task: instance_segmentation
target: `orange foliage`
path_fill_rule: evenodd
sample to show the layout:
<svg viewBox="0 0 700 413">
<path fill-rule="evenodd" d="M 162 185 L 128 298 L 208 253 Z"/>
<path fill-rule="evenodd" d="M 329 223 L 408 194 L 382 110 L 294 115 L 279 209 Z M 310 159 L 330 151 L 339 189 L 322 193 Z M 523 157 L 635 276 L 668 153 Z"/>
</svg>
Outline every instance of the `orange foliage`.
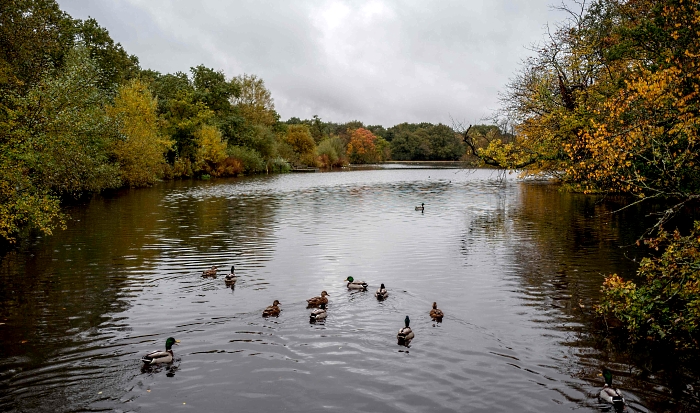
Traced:
<svg viewBox="0 0 700 413">
<path fill-rule="evenodd" d="M 369 130 L 363 128 L 359 128 L 352 131 L 350 141 L 347 147 L 347 152 L 352 163 L 373 163 L 379 161 L 380 157 L 377 151 L 376 143 L 377 137 Z"/>
</svg>

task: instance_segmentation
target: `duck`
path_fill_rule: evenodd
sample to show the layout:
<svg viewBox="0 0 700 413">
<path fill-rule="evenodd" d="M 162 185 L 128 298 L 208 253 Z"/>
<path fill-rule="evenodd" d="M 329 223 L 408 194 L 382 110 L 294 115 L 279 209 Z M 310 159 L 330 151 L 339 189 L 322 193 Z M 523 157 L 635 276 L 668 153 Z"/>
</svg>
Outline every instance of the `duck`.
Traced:
<svg viewBox="0 0 700 413">
<path fill-rule="evenodd" d="M 232 266 L 231 268 L 231 272 L 225 276 L 224 280 L 227 285 L 232 285 L 236 283 L 238 277 L 235 274 L 235 266 Z"/>
<path fill-rule="evenodd" d="M 423 212 L 424 210 L 424 203 L 420 203 L 422 204 L 420 206 L 416 206 L 415 209 L 416 211 L 420 211 Z"/>
<path fill-rule="evenodd" d="M 311 298 L 307 300 L 307 308 L 318 307 L 321 305 L 324 305 L 328 303 L 328 299 L 325 297 L 330 295 L 325 290 L 323 291 L 322 291 L 320 296 L 314 297 Z"/>
<path fill-rule="evenodd" d="M 398 332 L 397 336 L 398 344 L 403 345 L 408 344 L 415 336 L 412 330 L 409 326 L 411 320 L 407 314 L 404 321 L 405 323 L 405 327 L 401 328 Z"/>
<path fill-rule="evenodd" d="M 202 272 L 202 277 L 216 277 L 218 267 L 216 266 L 212 266 L 211 268 Z"/>
<path fill-rule="evenodd" d="M 324 320 L 327 316 L 326 307 L 325 303 L 321 303 L 319 308 L 313 310 L 310 315 L 310 322 L 314 322 Z"/>
<path fill-rule="evenodd" d="M 380 287 L 375 293 L 375 297 L 379 300 L 383 300 L 387 298 L 388 296 L 388 292 L 383 283 L 382 283 Z"/>
<path fill-rule="evenodd" d="M 604 387 L 601 390 L 598 397 L 600 400 L 608 404 L 612 405 L 616 413 L 623 412 L 625 409 L 625 401 L 623 396 L 621 392 L 617 389 L 612 386 L 612 372 L 608 368 L 604 368 L 601 375 L 604 377 L 605 381 Z"/>
<path fill-rule="evenodd" d="M 172 346 L 180 343 L 180 341 L 173 338 L 174 337 L 170 337 L 166 339 L 165 351 L 154 351 L 147 354 L 140 359 L 146 365 L 150 365 L 164 363 L 169 363 L 173 361 L 174 355 L 172 350 Z"/>
<path fill-rule="evenodd" d="M 348 276 L 344 281 L 348 281 L 347 288 L 352 289 L 356 289 L 366 291 L 368 286 L 369 285 L 365 282 L 361 281 L 354 281 L 354 279 L 352 276 Z"/>
<path fill-rule="evenodd" d="M 275 316 L 276 317 L 280 315 L 281 309 L 279 308 L 279 304 L 281 304 L 278 300 L 274 300 L 273 305 L 269 306 L 263 311 L 262 316 L 265 317 Z"/>
<path fill-rule="evenodd" d="M 443 311 L 437 308 L 437 305 L 435 301 L 432 306 L 432 308 L 430 312 L 430 316 L 433 320 L 441 322 L 444 315 Z"/>
</svg>

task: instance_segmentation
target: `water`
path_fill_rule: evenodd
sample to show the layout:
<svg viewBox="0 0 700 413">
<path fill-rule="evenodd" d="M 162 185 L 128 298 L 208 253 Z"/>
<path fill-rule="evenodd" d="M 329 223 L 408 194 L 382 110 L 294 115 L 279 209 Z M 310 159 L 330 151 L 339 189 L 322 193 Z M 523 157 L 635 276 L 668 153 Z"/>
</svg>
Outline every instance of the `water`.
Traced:
<svg viewBox="0 0 700 413">
<path fill-rule="evenodd" d="M 280 175 L 200 182 L 173 182 L 93 199 L 89 204 L 72 208 L 69 229 L 5 256 L 0 264 L 0 410 L 21 412 L 124 411 L 169 411 L 176 408 L 195 411 L 512 412 L 601 411 L 596 397 L 603 380 L 597 375 L 603 365 L 612 367 L 633 411 L 662 411 L 697 402 L 693 387 L 668 386 L 663 375 L 641 375 L 639 361 L 601 345 L 600 335 L 592 330 L 592 305 L 596 303 L 604 274 L 632 275 L 642 251 L 632 246 L 646 224 L 638 209 L 609 214 L 622 205 L 617 201 L 564 193 L 551 184 L 521 181 L 486 171 L 393 168 L 329 173 Z M 142 371 L 139 356 L 163 347 L 169 335 L 180 340 L 173 364 Z M 310 325 L 305 300 L 324 290 L 330 294 L 327 321 Z M 396 334 L 408 314 L 416 336 L 408 348 L 397 345 Z M 370 292 L 349 292 L 343 280 L 348 276 L 370 283 Z M 263 319 L 260 312 L 277 298 L 282 304 L 280 318 Z M 233 290 L 225 286 L 223 276 L 233 264 L 240 279 Z M 442 323 L 433 323 L 428 315 L 434 300 L 446 315 Z M 383 282 L 391 294 L 385 302 L 377 302 L 373 293 Z M 200 273 L 215 264 L 222 274 L 216 279 L 201 278 Z M 425 213 L 413 210 L 424 201 Z"/>
</svg>

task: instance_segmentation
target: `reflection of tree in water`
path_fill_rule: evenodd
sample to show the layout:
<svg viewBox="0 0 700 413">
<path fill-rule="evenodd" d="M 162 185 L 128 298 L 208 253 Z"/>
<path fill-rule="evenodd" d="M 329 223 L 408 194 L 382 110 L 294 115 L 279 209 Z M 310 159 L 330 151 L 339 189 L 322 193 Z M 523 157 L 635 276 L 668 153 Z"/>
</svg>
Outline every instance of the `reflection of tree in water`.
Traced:
<svg viewBox="0 0 700 413">
<path fill-rule="evenodd" d="M 93 356 L 98 349 L 116 338 L 128 328 L 109 315 L 125 311 L 130 303 L 123 289 L 133 285 L 134 270 L 141 272 L 153 271 L 159 251 L 145 248 L 152 240 L 150 236 L 157 226 L 156 216 L 162 213 L 157 189 L 132 191 L 128 197 L 96 197 L 88 204 L 71 208 L 68 229 L 7 254 L 0 262 L 0 315 L 4 324 L 0 330 L 0 375 L 7 380 L 36 380 L 39 386 L 43 379 L 74 376 L 80 368 L 82 358 Z M 43 406 L 48 399 L 57 405 L 70 406 L 75 400 L 77 388 L 67 391 L 63 385 L 42 386 Z M 25 396 L 0 395 L 0 405 L 21 410 L 32 407 L 31 391 Z M 94 380 L 107 380 L 98 373 Z M 87 379 L 81 386 L 92 386 Z M 66 364 L 66 357 L 74 362 Z"/>
<path fill-rule="evenodd" d="M 634 275 L 639 260 L 647 251 L 634 245 L 635 241 L 653 221 L 653 217 L 646 217 L 641 210 L 633 208 L 614 213 L 625 205 L 625 200 L 574 194 L 559 191 L 555 185 L 522 184 L 516 202 L 486 214 L 473 221 L 470 231 L 482 230 L 486 237 L 498 237 L 508 233 L 508 253 L 515 264 L 513 272 L 521 286 L 520 293 L 528 304 L 546 317 L 537 319 L 546 324 L 546 329 L 563 331 L 566 335 L 569 352 L 569 373 L 597 385 L 600 381 L 597 375 L 602 364 L 615 366 L 617 370 L 630 372 L 620 377 L 622 386 L 643 396 L 644 402 L 654 409 L 666 410 L 670 392 L 680 405 L 697 406 L 697 397 L 684 390 L 687 383 L 697 384 L 697 372 L 669 365 L 665 356 L 638 349 L 631 353 L 622 345 L 618 346 L 607 337 L 604 330 L 599 330 L 593 307 L 599 300 L 602 281 L 605 274 L 616 273 L 629 277 Z M 658 373 L 658 369 L 668 369 L 672 374 Z"/>
</svg>

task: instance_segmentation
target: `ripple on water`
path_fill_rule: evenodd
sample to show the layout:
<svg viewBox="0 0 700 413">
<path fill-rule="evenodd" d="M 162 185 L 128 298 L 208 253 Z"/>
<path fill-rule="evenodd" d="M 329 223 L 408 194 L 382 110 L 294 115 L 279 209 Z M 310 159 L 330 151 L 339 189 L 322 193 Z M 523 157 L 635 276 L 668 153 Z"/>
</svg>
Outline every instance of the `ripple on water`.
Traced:
<svg viewBox="0 0 700 413">
<path fill-rule="evenodd" d="M 184 405 L 202 411 L 274 411 L 422 412 L 427 411 L 596 411 L 597 370 L 604 362 L 624 373 L 630 366 L 584 343 L 586 320 L 578 309 L 579 299 L 594 300 L 599 287 L 600 273 L 626 271 L 622 254 L 612 242 L 620 234 L 586 233 L 597 237 L 596 248 L 575 248 L 566 222 L 588 225 L 576 215 L 576 205 L 559 192 L 526 187 L 510 178 L 498 183 L 488 171 L 422 170 L 401 169 L 245 178 L 197 183 L 169 183 L 77 209 L 70 228 L 24 255 L 2 261 L 0 297 L 8 310 L 0 326 L 0 411 L 80 410 L 169 411 Z M 635 410 L 647 411 L 639 395 L 653 399 L 668 397 L 668 388 L 620 374 Z M 172 365 L 141 370 L 140 355 L 163 347 L 169 335 L 181 340 Z M 323 290 L 330 292 L 327 320 L 311 324 L 305 300 Z M 409 347 L 398 346 L 396 334 L 408 314 L 416 336 Z M 349 292 L 343 281 L 348 275 L 369 282 L 369 292 Z M 282 301 L 280 318 L 263 319 L 261 311 L 276 299 Z M 433 300 L 447 313 L 442 323 L 434 323 L 428 315 Z M 221 279 L 234 264 L 239 280 L 232 290 Z M 383 282 L 390 291 L 389 299 L 378 303 L 372 292 Z M 220 277 L 201 278 L 202 270 L 219 265 Z M 422 213 L 413 209 L 423 201 L 427 207 Z"/>
</svg>

